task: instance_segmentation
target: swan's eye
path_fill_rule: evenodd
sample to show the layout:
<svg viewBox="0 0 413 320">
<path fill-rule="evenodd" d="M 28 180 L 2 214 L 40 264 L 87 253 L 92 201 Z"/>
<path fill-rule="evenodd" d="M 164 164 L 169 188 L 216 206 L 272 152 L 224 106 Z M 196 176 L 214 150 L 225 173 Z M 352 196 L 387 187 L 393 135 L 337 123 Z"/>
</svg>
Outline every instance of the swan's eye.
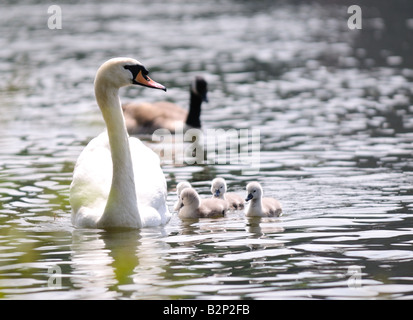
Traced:
<svg viewBox="0 0 413 320">
<path fill-rule="evenodd" d="M 253 190 L 253 193 L 257 192 L 255 191 L 257 190 Z"/>
<path fill-rule="evenodd" d="M 136 78 L 140 71 L 141 72 L 142 72 L 143 77 L 144 77 L 146 81 L 147 79 L 146 75 L 149 73 L 147 69 L 144 66 L 140 65 L 126 65 L 125 64 L 124 69 L 131 71 L 133 78 L 133 79 L 137 79 Z"/>
</svg>

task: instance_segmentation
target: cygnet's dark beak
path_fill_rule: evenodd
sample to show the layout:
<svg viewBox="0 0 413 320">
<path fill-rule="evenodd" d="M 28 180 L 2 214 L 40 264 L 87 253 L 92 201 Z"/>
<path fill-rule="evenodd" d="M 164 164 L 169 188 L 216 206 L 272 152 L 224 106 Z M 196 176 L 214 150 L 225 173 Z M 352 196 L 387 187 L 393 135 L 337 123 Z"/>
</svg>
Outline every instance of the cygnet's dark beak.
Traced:
<svg viewBox="0 0 413 320">
<path fill-rule="evenodd" d="M 214 195 L 215 197 L 219 197 L 220 193 L 220 190 L 218 189 L 216 189 Z"/>
<path fill-rule="evenodd" d="M 250 193 L 246 196 L 248 197 L 244 200 L 248 202 L 249 201 L 253 198 L 253 197 L 252 193 Z"/>
</svg>

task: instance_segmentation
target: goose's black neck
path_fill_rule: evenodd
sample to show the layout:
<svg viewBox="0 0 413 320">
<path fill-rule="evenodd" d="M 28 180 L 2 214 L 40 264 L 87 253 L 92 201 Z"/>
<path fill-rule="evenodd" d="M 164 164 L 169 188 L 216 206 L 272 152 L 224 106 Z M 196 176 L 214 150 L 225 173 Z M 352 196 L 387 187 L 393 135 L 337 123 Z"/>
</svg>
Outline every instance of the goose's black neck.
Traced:
<svg viewBox="0 0 413 320">
<path fill-rule="evenodd" d="M 201 105 L 203 100 L 201 96 L 197 94 L 196 94 L 191 91 L 190 96 L 190 103 L 188 115 L 186 120 L 186 124 L 194 128 L 201 128 L 200 116 L 201 112 Z"/>
</svg>

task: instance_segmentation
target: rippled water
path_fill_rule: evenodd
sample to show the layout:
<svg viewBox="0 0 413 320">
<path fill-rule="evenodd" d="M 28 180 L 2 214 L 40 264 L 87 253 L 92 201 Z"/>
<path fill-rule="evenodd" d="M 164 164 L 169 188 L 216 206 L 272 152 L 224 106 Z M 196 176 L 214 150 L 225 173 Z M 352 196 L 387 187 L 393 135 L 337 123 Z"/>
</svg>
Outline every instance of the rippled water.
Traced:
<svg viewBox="0 0 413 320">
<path fill-rule="evenodd" d="M 363 7 L 363 30 L 348 30 L 347 3 L 332 5 L 321 2 L 287 4 L 276 1 L 206 1 L 133 2 L 90 1 L 86 4 L 74 1 L 62 4 L 62 30 L 50 30 L 47 26 L 49 1 L 14 1 L 2 6 L 0 15 L 0 299 L 102 299 L 106 298 L 157 299 L 308 299 L 413 299 L 413 66 L 411 53 L 412 11 L 402 7 Z M 283 204 L 284 214 L 281 218 L 247 219 L 242 212 L 230 212 L 225 218 L 184 222 L 175 215 L 166 227 L 110 234 L 100 230 L 76 230 L 71 226 L 68 193 L 74 163 L 85 144 L 105 128 L 94 99 L 92 82 L 97 68 L 104 60 L 114 56 L 135 56 L 150 69 L 154 78 L 168 87 L 168 93 L 130 88 L 121 91 L 123 101 L 168 99 L 187 106 L 189 82 L 195 74 L 204 74 L 210 83 L 209 103 L 203 107 L 202 120 L 205 129 L 260 129 L 260 172 L 245 173 L 243 163 L 179 165 L 165 162 L 163 167 L 168 183 L 168 204 L 171 210 L 176 199 L 175 186 L 179 181 L 188 180 L 206 197 L 209 193 L 209 182 L 216 176 L 226 177 L 230 190 L 244 195 L 247 182 L 258 179 L 268 195 L 276 196 Z M 147 139 L 148 146 L 160 147 Z"/>
</svg>

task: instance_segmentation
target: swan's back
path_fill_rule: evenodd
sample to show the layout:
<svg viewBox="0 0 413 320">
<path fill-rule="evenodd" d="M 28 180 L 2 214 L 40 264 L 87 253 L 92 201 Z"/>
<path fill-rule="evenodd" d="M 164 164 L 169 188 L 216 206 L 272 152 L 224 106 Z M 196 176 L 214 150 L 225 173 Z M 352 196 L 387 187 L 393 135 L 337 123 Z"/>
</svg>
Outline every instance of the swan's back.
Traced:
<svg viewBox="0 0 413 320">
<path fill-rule="evenodd" d="M 265 216 L 274 217 L 280 216 L 282 212 L 282 207 L 278 200 L 277 200 L 273 198 L 262 198 L 262 210 L 265 215 Z"/>
<path fill-rule="evenodd" d="M 230 209 L 238 210 L 242 210 L 244 207 L 244 199 L 239 195 L 235 193 L 229 192 L 231 193 L 225 193 L 225 196 L 224 196 L 227 201 L 229 205 Z"/>
<path fill-rule="evenodd" d="M 226 201 L 224 200 L 219 199 L 215 198 L 207 198 L 201 200 L 201 203 L 198 209 L 199 211 L 200 217 L 207 218 L 223 217 L 228 209 L 228 205 Z"/>
</svg>

